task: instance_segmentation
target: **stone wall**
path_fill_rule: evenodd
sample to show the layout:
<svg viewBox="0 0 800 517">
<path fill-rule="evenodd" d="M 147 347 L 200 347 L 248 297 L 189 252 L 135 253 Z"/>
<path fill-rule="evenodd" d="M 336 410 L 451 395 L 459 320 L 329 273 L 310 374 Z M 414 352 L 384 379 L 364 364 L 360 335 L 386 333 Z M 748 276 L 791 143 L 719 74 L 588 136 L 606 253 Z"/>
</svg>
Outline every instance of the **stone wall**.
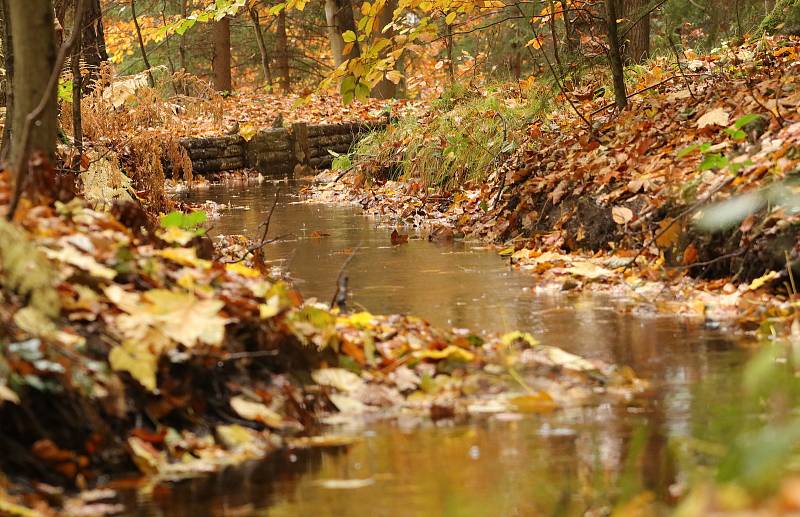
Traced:
<svg viewBox="0 0 800 517">
<path fill-rule="evenodd" d="M 324 125 L 309 125 L 302 123 L 296 123 L 290 128 L 277 128 L 260 130 L 248 141 L 239 135 L 212 137 L 185 138 L 180 141 L 192 160 L 193 172 L 200 175 L 242 169 L 254 169 L 266 175 L 285 175 L 293 171 L 296 165 L 306 165 L 315 169 L 330 168 L 333 158 L 329 150 L 340 154 L 347 153 L 356 141 L 371 131 L 385 127 L 385 123 L 347 123 Z"/>
</svg>

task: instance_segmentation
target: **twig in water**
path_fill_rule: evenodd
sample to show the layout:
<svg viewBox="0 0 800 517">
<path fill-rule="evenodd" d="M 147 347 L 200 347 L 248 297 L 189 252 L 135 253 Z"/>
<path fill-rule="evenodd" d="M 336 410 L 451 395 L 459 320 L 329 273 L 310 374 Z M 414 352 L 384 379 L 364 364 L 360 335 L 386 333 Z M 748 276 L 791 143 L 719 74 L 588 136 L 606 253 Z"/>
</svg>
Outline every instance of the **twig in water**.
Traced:
<svg viewBox="0 0 800 517">
<path fill-rule="evenodd" d="M 342 265 L 338 274 L 336 284 L 336 290 L 330 304 L 331 309 L 337 307 L 343 312 L 346 308 L 348 281 L 348 277 L 346 274 L 346 268 L 355 256 L 357 249 L 361 246 L 362 242 L 360 242 L 357 246 L 353 248 L 351 252 Z"/>
<path fill-rule="evenodd" d="M 260 226 L 265 227 L 260 241 L 248 247 L 243 255 L 238 259 L 231 261 L 223 261 L 224 264 L 239 263 L 246 259 L 247 256 L 257 250 L 262 248 L 267 244 L 277 241 L 287 236 L 287 235 L 280 236 L 273 239 L 267 240 L 267 237 L 270 225 L 271 219 L 278 203 L 281 191 L 280 186 L 276 191 L 274 200 L 270 210 L 266 219 Z"/>
</svg>

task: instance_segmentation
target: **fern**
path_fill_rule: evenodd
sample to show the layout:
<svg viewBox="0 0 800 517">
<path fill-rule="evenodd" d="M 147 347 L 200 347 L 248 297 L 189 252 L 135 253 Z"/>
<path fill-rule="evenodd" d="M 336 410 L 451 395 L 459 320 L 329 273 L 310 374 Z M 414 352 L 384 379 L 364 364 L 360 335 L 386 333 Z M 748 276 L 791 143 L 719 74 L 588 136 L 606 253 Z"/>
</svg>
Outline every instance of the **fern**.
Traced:
<svg viewBox="0 0 800 517">
<path fill-rule="evenodd" d="M 49 319 L 55 319 L 60 314 L 60 300 L 53 284 L 54 275 L 50 264 L 23 230 L 0 218 L 0 287 L 12 291 L 27 300 L 27 312 L 33 311 L 37 314 Z"/>
</svg>

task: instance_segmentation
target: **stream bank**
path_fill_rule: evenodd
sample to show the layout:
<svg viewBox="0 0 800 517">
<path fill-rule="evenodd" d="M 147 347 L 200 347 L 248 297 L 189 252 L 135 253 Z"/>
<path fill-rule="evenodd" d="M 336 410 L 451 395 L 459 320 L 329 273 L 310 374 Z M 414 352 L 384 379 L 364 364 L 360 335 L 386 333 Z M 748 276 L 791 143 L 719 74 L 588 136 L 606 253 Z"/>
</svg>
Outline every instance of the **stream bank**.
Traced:
<svg viewBox="0 0 800 517">
<path fill-rule="evenodd" d="M 492 243 L 519 268 L 533 272 L 541 284 L 564 290 L 583 289 L 624 293 L 656 309 L 739 323 L 750 331 L 769 319 L 778 332 L 787 333 L 792 321 L 800 237 L 794 179 L 800 164 L 800 116 L 797 109 L 800 96 L 796 38 L 776 37 L 694 58 L 693 65 L 699 73 L 683 81 L 663 79 L 669 64 L 656 60 L 636 77 L 645 92 L 631 98 L 631 106 L 619 113 L 602 109 L 605 98 L 580 100 L 576 108 L 595 115 L 590 130 L 565 106 L 563 97 L 534 120 L 514 128 L 510 138 L 499 121 L 493 134 L 475 121 L 503 120 L 503 99 L 492 99 L 473 92 L 429 109 L 427 115 L 403 121 L 357 145 L 352 158 L 355 165 L 338 180 L 339 172 L 321 175 L 313 194 L 319 201 L 352 203 L 395 224 L 421 228 L 435 240 L 462 236 L 478 242 Z M 509 105 L 537 104 L 536 91 L 507 100 Z M 484 142 L 492 152 L 489 159 L 466 160 L 481 147 L 473 142 Z M 442 127 L 456 134 L 444 139 Z M 477 135 L 462 133 L 476 126 Z"/>
</svg>

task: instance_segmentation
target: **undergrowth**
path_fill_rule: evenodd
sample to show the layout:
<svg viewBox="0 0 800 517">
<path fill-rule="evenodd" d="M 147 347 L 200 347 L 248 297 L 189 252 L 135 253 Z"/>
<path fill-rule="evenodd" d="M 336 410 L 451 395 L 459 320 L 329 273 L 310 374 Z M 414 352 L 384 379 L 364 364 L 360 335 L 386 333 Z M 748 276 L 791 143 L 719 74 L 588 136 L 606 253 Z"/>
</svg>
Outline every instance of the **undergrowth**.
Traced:
<svg viewBox="0 0 800 517">
<path fill-rule="evenodd" d="M 478 89 L 457 85 L 444 92 L 440 98 L 433 102 L 430 110 L 423 118 L 407 117 L 383 131 L 370 134 L 359 142 L 355 149 L 354 163 L 372 179 L 389 177 L 420 181 L 427 186 L 448 189 L 460 184 L 484 181 L 504 156 L 512 152 L 521 142 L 523 135 L 522 129 L 550 109 L 554 94 L 552 87 L 543 83 L 537 83 L 527 91 L 499 85 Z"/>
</svg>

